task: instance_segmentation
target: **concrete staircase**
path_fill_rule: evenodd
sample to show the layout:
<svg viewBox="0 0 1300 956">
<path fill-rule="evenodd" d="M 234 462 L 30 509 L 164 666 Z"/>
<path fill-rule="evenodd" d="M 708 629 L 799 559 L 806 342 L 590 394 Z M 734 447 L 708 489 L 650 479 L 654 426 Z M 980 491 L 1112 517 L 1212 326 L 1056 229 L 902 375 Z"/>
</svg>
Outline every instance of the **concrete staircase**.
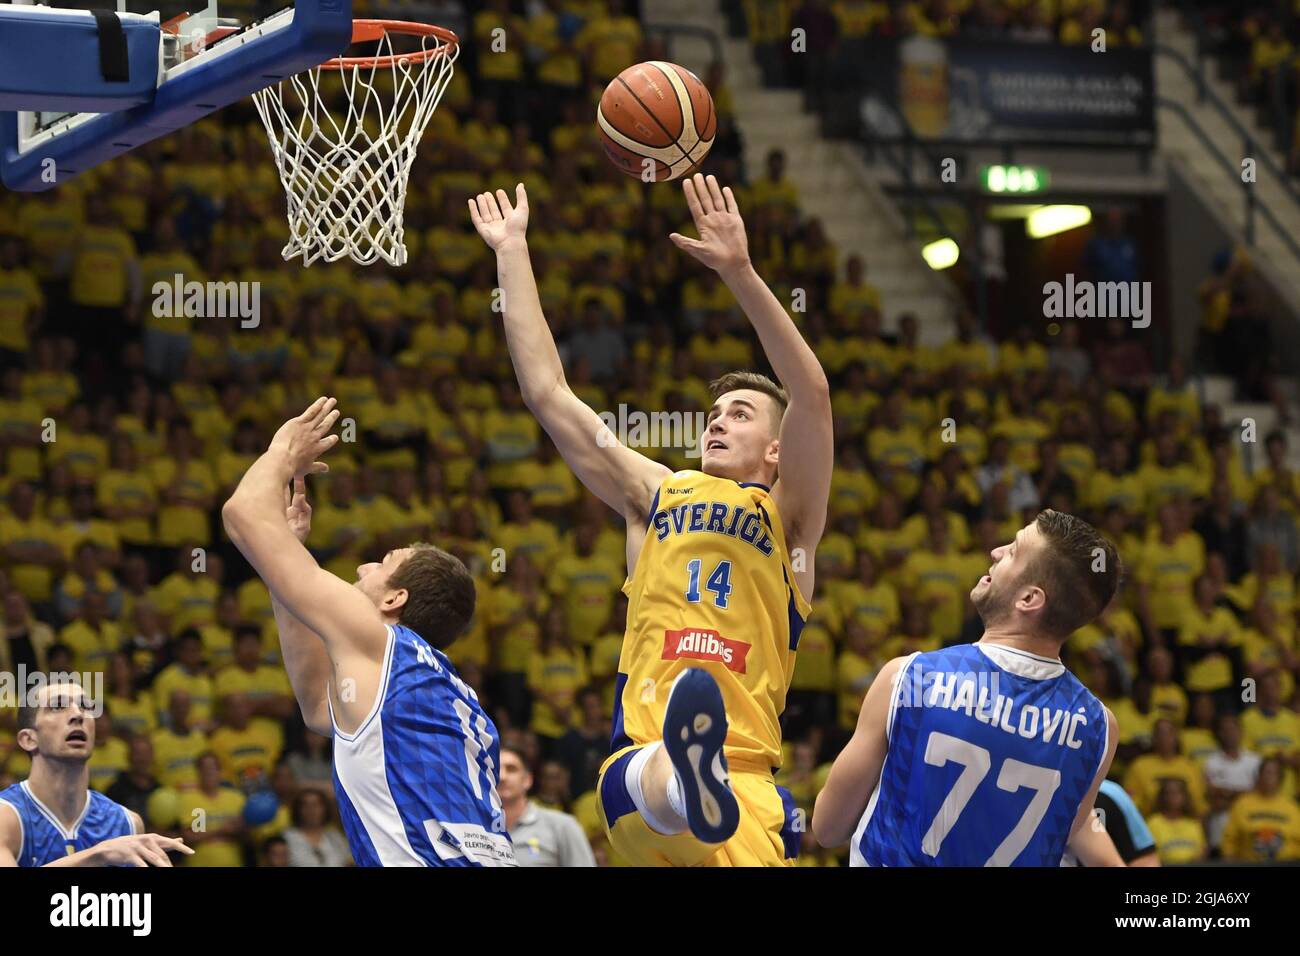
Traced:
<svg viewBox="0 0 1300 956">
<path fill-rule="evenodd" d="M 798 188 L 802 212 L 818 218 L 843 257 L 856 252 L 867 263 L 867 278 L 881 290 L 885 331 L 894 331 L 899 316 L 910 311 L 918 317 L 922 343 L 946 342 L 952 335 L 956 298 L 951 282 L 928 267 L 920 255 L 919 245 L 906 237 L 902 216 L 876 181 L 852 144 L 828 141 L 820 137 L 817 118 L 803 109 L 802 94 L 792 90 L 765 89 L 748 42 L 731 38 L 716 0 L 657 0 L 644 6 L 646 23 L 700 27 L 713 32 L 722 42 L 723 59 L 745 147 L 744 165 L 751 179 L 763 172 L 768 151 L 776 147 L 785 151 L 787 174 Z M 671 55 L 681 64 L 703 76 L 714 54 L 706 41 L 690 37 L 674 38 Z"/>
<path fill-rule="evenodd" d="M 1244 138 L 1212 107 L 1198 103 L 1195 80 L 1178 64 L 1165 55 L 1155 57 L 1156 89 L 1160 97 L 1180 102 L 1223 155 L 1237 165 L 1231 170 L 1205 146 L 1179 114 L 1170 109 L 1159 109 L 1157 115 L 1158 140 L 1163 158 L 1185 169 L 1201 195 L 1235 235 L 1244 236 L 1245 208 L 1240 163 L 1246 156 Z M 1233 109 L 1233 115 L 1248 133 L 1256 164 L 1257 181 L 1251 186 L 1260 204 L 1271 210 L 1289 235 L 1300 238 L 1300 203 L 1265 168 L 1258 155 L 1267 154 L 1277 169 L 1285 169 L 1285 157 L 1272 148 L 1271 133 L 1257 124 L 1251 111 Z M 1300 261 L 1262 216 L 1255 215 L 1256 244 L 1251 254 L 1296 313 L 1300 315 Z M 1182 27 L 1175 12 L 1165 8 L 1156 17 L 1156 41 L 1182 54 L 1191 64 L 1195 65 L 1195 35 Z M 1206 86 L 1228 107 L 1235 107 L 1236 95 L 1230 84 L 1213 76 L 1213 70 L 1206 69 Z"/>
<path fill-rule="evenodd" d="M 1234 171 L 1213 155 L 1173 109 L 1157 110 L 1159 149 L 1165 161 L 1179 166 L 1224 227 L 1241 241 L 1245 228 L 1245 208 L 1239 167 Z M 1246 156 L 1244 139 L 1214 108 L 1198 103 L 1196 84 L 1187 71 L 1164 55 L 1155 57 L 1157 95 L 1181 103 L 1224 155 L 1236 163 Z M 1269 207 L 1292 237 L 1300 237 L 1300 203 L 1267 171 L 1257 157 L 1267 152 L 1277 169 L 1285 169 L 1285 158 L 1272 148 L 1271 133 L 1257 124 L 1251 111 L 1233 109 L 1233 114 L 1250 138 L 1256 161 L 1258 203 Z M 1300 316 L 1300 261 L 1258 213 L 1255 220 L 1256 245 L 1251 249 L 1252 260 L 1296 314 Z M 1256 421 L 1260 440 L 1253 463 L 1257 468 L 1264 460 L 1263 437 L 1277 426 L 1277 412 L 1271 405 L 1238 401 L 1233 379 L 1210 375 L 1204 379 L 1205 401 L 1222 407 L 1225 424 L 1239 423 L 1248 416 Z M 1156 41 L 1182 54 L 1190 64 L 1195 64 L 1195 36 L 1182 27 L 1176 12 L 1164 8 L 1156 17 Z M 1232 86 L 1206 70 L 1206 86 L 1231 109 L 1237 101 Z M 1287 428 L 1290 466 L 1300 469 L 1300 423 Z M 1300 382 L 1283 383 L 1294 422 L 1300 422 Z"/>
<path fill-rule="evenodd" d="M 1277 411 L 1272 404 L 1241 401 L 1236 398 L 1236 383 L 1231 377 L 1211 374 L 1202 378 L 1203 402 L 1207 405 L 1218 405 L 1223 411 L 1223 422 L 1239 436 L 1242 422 L 1249 417 L 1256 422 L 1256 444 L 1249 448 L 1243 444 L 1239 445 L 1243 465 L 1249 473 L 1265 465 L 1267 460 L 1263 441 L 1269 433 L 1279 427 Z M 1288 464 L 1292 469 L 1300 469 L 1300 426 L 1294 424 L 1282 429 L 1287 436 Z M 1300 386 L 1293 382 L 1283 386 L 1287 389 L 1291 409 L 1300 408 Z"/>
</svg>

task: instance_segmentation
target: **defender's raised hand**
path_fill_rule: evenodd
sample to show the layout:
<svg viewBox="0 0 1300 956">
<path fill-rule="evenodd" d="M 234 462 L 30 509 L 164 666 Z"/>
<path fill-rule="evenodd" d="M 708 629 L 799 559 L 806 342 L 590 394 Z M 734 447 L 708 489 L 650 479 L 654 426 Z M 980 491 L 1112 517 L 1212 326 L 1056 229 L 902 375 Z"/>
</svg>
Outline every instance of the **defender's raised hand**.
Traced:
<svg viewBox="0 0 1300 956">
<path fill-rule="evenodd" d="M 678 247 L 721 274 L 743 268 L 750 263 L 744 225 L 730 186 L 720 189 L 715 176 L 697 174 L 683 180 L 683 192 L 701 239 L 692 239 L 674 232 L 669 237 Z"/>
<path fill-rule="evenodd" d="M 468 201 L 471 219 L 477 231 L 491 249 L 496 250 L 510 239 L 523 239 L 527 229 L 529 209 L 524 185 L 520 182 L 516 187 L 516 203 L 512 207 L 505 190 L 481 193 Z"/>
<path fill-rule="evenodd" d="M 321 397 L 316 400 L 304 413 L 289 420 L 277 431 L 270 444 L 270 449 L 284 454 L 291 464 L 293 476 L 328 472 L 328 465 L 317 459 L 337 443 L 340 437 L 329 433 L 339 417 L 336 399 Z"/>
<path fill-rule="evenodd" d="M 285 489 L 286 520 L 289 527 L 300 543 L 305 543 L 310 533 L 312 508 L 306 497 L 305 477 L 297 475 L 293 480 L 292 493 L 286 484 Z"/>
</svg>

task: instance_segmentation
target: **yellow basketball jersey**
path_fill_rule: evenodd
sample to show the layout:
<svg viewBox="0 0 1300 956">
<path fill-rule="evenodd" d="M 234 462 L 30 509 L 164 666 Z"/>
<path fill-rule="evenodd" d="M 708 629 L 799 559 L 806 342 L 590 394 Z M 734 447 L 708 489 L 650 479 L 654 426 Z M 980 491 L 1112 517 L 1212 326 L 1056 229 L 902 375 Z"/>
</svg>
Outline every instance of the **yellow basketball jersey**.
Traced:
<svg viewBox="0 0 1300 956">
<path fill-rule="evenodd" d="M 647 535 L 634 569 L 623 588 L 629 600 L 626 631 L 620 659 L 613 749 L 660 740 L 666 703 L 673 681 L 685 667 L 704 667 L 714 676 L 722 691 L 729 723 L 725 752 L 732 769 L 767 770 L 781 764 L 781 735 L 778 719 L 784 709 L 800 632 L 811 608 L 798 589 L 781 520 L 767 487 L 687 470 L 673 473 L 662 482 L 652 504 Z"/>
</svg>

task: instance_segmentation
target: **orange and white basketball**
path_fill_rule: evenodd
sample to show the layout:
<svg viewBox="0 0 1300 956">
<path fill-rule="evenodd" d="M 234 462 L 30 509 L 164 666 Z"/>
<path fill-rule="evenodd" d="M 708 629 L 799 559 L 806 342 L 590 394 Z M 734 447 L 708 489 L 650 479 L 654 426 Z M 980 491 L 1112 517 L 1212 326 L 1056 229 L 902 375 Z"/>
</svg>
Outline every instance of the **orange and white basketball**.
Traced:
<svg viewBox="0 0 1300 956">
<path fill-rule="evenodd" d="M 717 123 L 712 97 L 700 79 L 690 71 L 676 64 L 659 61 L 648 61 L 626 68 L 607 86 L 598 105 L 597 122 L 604 149 L 611 162 L 627 175 L 651 181 L 675 180 L 693 170 L 703 162 L 713 144 Z"/>
</svg>

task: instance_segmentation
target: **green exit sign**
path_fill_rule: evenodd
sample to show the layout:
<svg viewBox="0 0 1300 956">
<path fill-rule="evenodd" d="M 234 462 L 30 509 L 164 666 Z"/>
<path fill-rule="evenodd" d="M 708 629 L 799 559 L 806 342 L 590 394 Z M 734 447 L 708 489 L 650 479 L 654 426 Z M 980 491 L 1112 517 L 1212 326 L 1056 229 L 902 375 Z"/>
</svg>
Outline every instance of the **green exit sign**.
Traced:
<svg viewBox="0 0 1300 956">
<path fill-rule="evenodd" d="M 982 188 L 987 192 L 997 194 L 1024 194 L 1041 192 L 1048 187 L 1049 179 L 1046 167 L 1006 165 L 991 165 L 982 167 L 980 174 Z"/>
</svg>

